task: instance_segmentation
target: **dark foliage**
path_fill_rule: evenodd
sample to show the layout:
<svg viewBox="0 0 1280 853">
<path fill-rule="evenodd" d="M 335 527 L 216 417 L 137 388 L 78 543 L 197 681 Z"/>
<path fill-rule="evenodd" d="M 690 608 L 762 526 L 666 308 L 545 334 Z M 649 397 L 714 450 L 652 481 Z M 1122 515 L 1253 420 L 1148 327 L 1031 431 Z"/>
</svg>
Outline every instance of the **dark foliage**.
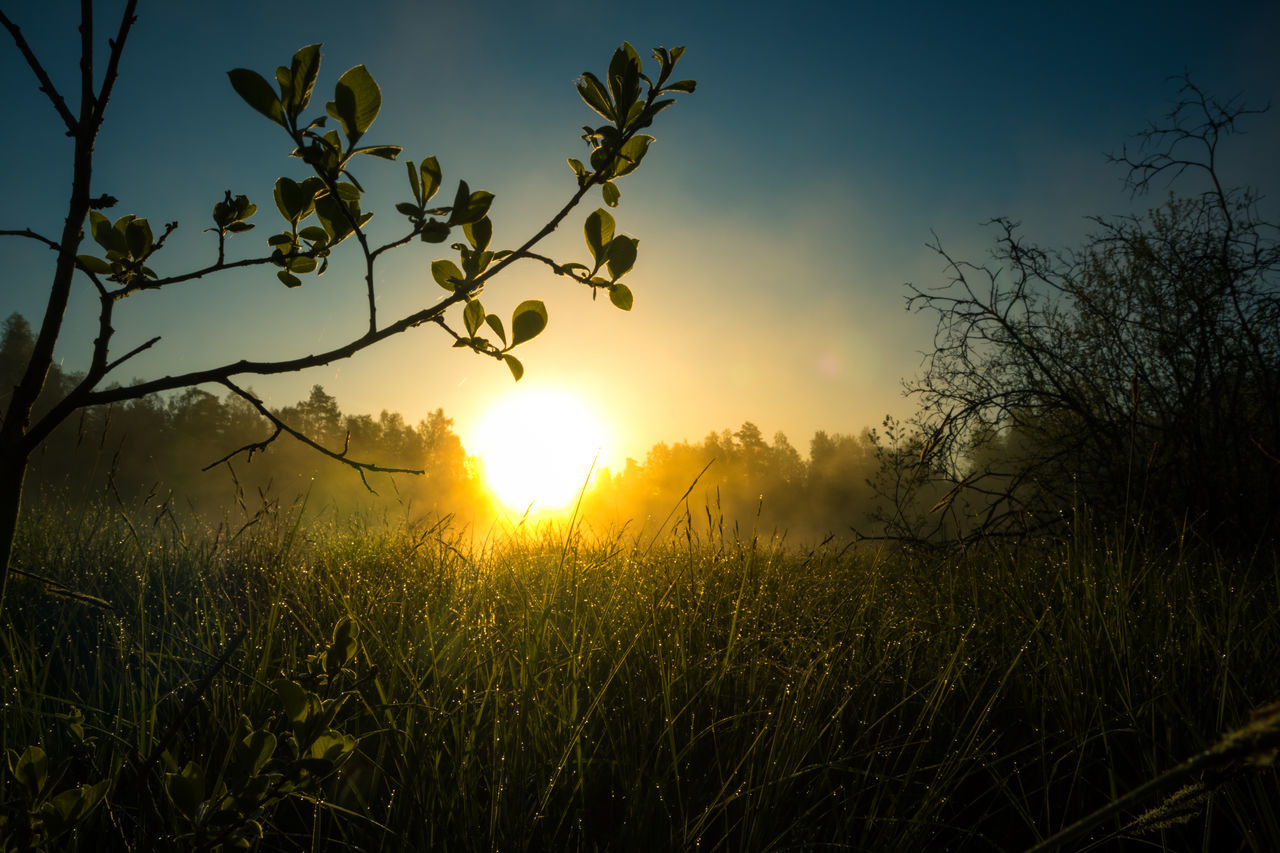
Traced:
<svg viewBox="0 0 1280 853">
<path fill-rule="evenodd" d="M 1183 191 L 1143 217 L 1093 218 L 1096 230 L 1078 250 L 1052 250 L 1030 243 L 1007 218 L 994 222 L 999 231 L 991 265 L 980 266 L 954 258 L 938 245 L 952 278 L 942 289 L 912 288 L 911 306 L 936 316 L 935 346 L 922 375 L 908 386 L 920 402 L 921 468 L 952 490 L 939 509 L 961 535 L 1009 534 L 1053 525 L 1084 508 L 1096 520 L 1151 525 L 1163 531 L 1191 529 L 1218 542 L 1253 542 L 1275 529 L 1280 493 L 1280 254 L 1276 225 L 1262 216 L 1256 191 L 1222 185 L 1219 147 L 1251 111 L 1236 102 L 1219 103 L 1186 80 L 1173 112 L 1142 135 L 1138 153 L 1123 152 L 1113 160 L 1129 169 L 1130 187 L 1139 194 L 1168 177 Z"/>
</svg>

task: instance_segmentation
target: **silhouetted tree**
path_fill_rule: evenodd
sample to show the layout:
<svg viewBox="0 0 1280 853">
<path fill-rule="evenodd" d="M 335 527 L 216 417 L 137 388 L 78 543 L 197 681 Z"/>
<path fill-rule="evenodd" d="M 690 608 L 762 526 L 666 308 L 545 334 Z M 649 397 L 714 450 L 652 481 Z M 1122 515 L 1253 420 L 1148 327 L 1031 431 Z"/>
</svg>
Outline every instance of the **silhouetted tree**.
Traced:
<svg viewBox="0 0 1280 853">
<path fill-rule="evenodd" d="M 303 47 L 275 73 L 276 86 L 247 68 L 228 72 L 234 90 L 253 108 L 285 131 L 291 151 L 311 172 L 301 180 L 283 177 L 274 184 L 274 203 L 284 219 L 284 229 L 268 238 L 269 254 L 228 262 L 226 239 L 252 229 L 256 205 L 231 191 L 212 208 L 217 260 L 198 270 L 162 276 L 151 268 L 177 223 L 168 223 L 157 237 L 147 220 L 131 214 L 112 220 L 100 212 L 115 205 L 116 198 L 91 192 L 94 148 L 135 18 L 136 0 L 127 1 L 96 88 L 93 2 L 81 0 L 80 108 L 72 110 L 16 24 L 2 11 L 0 18 L 74 142 L 72 187 L 62 234 L 53 239 L 28 229 L 0 231 L 0 235 L 39 241 L 57 252 L 48 304 L 28 360 L 10 395 L 0 430 L 0 600 L 2 604 L 25 475 L 31 455 L 74 411 L 209 383 L 218 383 L 247 402 L 275 428 L 269 437 L 242 446 L 250 456 L 285 433 L 364 474 L 387 468 L 348 456 L 348 448 L 333 449 L 280 419 L 238 381 L 241 376 L 286 373 L 331 363 L 419 325 L 435 323 L 458 345 L 505 362 L 518 380 L 524 368 L 510 350 L 540 333 L 548 322 L 543 303 L 529 299 L 517 306 L 508 327 L 477 300 L 483 286 L 517 260 L 534 260 L 596 292 L 604 289 L 618 308 L 631 309 L 632 292 L 618 280 L 634 266 L 638 240 L 615 233 L 613 217 L 602 208 L 587 216 L 585 232 L 591 263 L 559 263 L 532 251 L 594 187 L 600 187 L 605 203 L 615 207 L 620 197 L 615 180 L 637 169 L 653 138 L 640 132 L 680 93 L 693 92 L 693 81 L 669 81 L 683 48 L 655 50 L 659 73 L 652 78 L 643 74 L 641 60 L 629 43 L 615 51 L 603 81 L 587 71 L 576 84 L 581 97 L 607 123 L 584 129 L 590 152 L 588 163 L 570 159 L 577 186 L 561 209 L 513 251 L 490 248 L 492 195 L 460 181 L 451 205 L 432 201 L 443 180 L 435 157 L 407 165 L 410 199 L 395 206 L 407 221 L 404 235 L 381 246 L 371 245 L 365 226 L 372 214 L 362 209 L 364 192 L 352 172 L 361 156 L 393 160 L 402 152 L 398 146 L 360 144 L 382 107 L 379 87 L 362 64 L 342 74 L 322 117 L 305 118 L 320 69 L 320 44 Z M 125 362 L 160 341 L 158 335 L 120 355 L 112 351 L 114 311 L 124 297 L 236 268 L 271 266 L 284 286 L 300 287 L 304 275 L 325 273 L 333 249 L 351 237 L 364 262 L 363 286 L 368 304 L 366 332 L 344 344 L 302 357 L 272 361 L 244 360 L 140 382 L 107 386 L 106 379 Z M 460 227 L 467 241 L 453 244 L 459 260 L 437 259 L 431 265 L 433 278 L 449 294 L 431 306 L 387 322 L 378 318 L 375 263 L 386 253 L 414 242 L 443 243 Z M 47 413 L 37 411 L 37 402 L 49 386 L 53 357 L 77 271 L 87 277 L 99 297 L 99 322 L 89 367 L 69 388 L 58 390 Z M 90 254 L 79 252 L 86 226 L 97 246 Z M 456 330 L 447 312 L 458 305 L 462 327 Z"/>
<path fill-rule="evenodd" d="M 951 487 L 940 509 L 964 506 L 965 526 L 972 533 L 1016 532 L 1054 523 L 1082 506 L 1101 519 L 1199 523 L 1201 531 L 1256 535 L 1274 526 L 1280 504 L 1280 466 L 1273 461 L 1280 446 L 1280 252 L 1276 225 L 1261 216 L 1255 191 L 1222 184 L 1221 145 L 1255 109 L 1214 100 L 1187 80 L 1171 113 L 1141 135 L 1141 148 L 1112 159 L 1127 168 L 1131 190 L 1144 193 L 1161 177 L 1198 182 L 1199 192 L 1172 197 L 1145 217 L 1093 218 L 1096 230 L 1078 250 L 1056 251 L 1029 244 L 1010 220 L 1001 219 L 992 266 L 973 266 L 934 246 L 948 263 L 952 281 L 942 290 L 912 288 L 911 305 L 937 316 L 934 352 L 910 390 L 922 401 L 920 465 Z"/>
</svg>

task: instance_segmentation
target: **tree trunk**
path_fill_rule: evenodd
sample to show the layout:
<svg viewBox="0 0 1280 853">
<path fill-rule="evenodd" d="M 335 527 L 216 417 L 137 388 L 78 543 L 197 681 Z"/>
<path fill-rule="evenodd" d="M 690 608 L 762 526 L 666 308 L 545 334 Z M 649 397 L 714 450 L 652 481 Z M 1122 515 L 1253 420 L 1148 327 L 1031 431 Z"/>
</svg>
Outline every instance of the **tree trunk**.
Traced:
<svg viewBox="0 0 1280 853">
<path fill-rule="evenodd" d="M 3 610 L 21 502 L 22 489 L 28 461 L 28 455 L 15 448 L 6 448 L 0 451 L 0 611 Z"/>
</svg>

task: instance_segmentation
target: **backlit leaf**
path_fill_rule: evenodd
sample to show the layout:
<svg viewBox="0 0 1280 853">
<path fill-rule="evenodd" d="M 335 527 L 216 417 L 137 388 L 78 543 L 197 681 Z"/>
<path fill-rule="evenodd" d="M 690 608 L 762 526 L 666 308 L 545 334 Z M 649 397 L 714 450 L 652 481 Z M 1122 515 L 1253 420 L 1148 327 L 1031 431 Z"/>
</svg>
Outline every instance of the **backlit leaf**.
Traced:
<svg viewBox="0 0 1280 853">
<path fill-rule="evenodd" d="M 503 343 L 505 345 L 507 341 L 505 330 L 501 320 L 496 314 L 488 314 L 485 319 L 490 328 L 495 332 Z"/>
<path fill-rule="evenodd" d="M 584 226 L 585 238 L 597 267 L 605 260 L 605 248 L 613 238 L 615 223 L 613 217 L 605 209 L 598 209 L 587 217 Z"/>
<path fill-rule="evenodd" d="M 636 134 L 619 151 L 618 160 L 614 174 L 618 177 L 628 174 L 638 167 L 648 149 L 649 145 L 654 141 L 654 137 L 641 134 Z"/>
<path fill-rule="evenodd" d="M 335 89 L 335 110 L 330 110 L 330 114 L 341 122 L 348 139 L 349 144 L 353 145 L 369 128 L 379 113 L 381 104 L 381 91 L 372 76 L 363 65 L 357 65 L 346 72 L 340 77 Z"/>
<path fill-rule="evenodd" d="M 526 300 L 518 305 L 513 313 L 512 324 L 512 347 L 533 339 L 547 327 L 548 317 L 544 303 L 539 300 Z"/>
<path fill-rule="evenodd" d="M 432 198 L 438 190 L 442 181 L 442 172 L 436 157 L 432 156 L 425 159 L 421 164 L 420 169 L 423 198 L 424 202 Z"/>
<path fill-rule="evenodd" d="M 464 313 L 464 322 L 469 335 L 474 336 L 485 321 L 485 312 L 480 302 L 478 300 L 467 303 Z"/>
<path fill-rule="evenodd" d="M 633 295 L 630 289 L 624 284 L 614 284 L 609 288 L 610 301 L 618 308 L 625 311 L 631 311 L 633 304 Z"/>
<path fill-rule="evenodd" d="M 478 252 L 483 252 L 488 246 L 492 236 L 492 221 L 486 217 L 464 226 L 464 232 L 467 238 Z"/>
<path fill-rule="evenodd" d="M 77 260 L 82 267 L 96 274 L 108 274 L 112 272 L 112 268 L 110 264 L 103 260 L 91 255 L 78 255 Z"/>
<path fill-rule="evenodd" d="M 462 282 L 464 278 L 462 272 L 453 261 L 446 259 L 441 259 L 432 262 L 431 267 L 432 276 L 441 287 L 451 292 L 455 290 L 458 284 Z"/>
<path fill-rule="evenodd" d="M 522 363 L 513 355 L 508 354 L 503 356 L 504 361 L 508 367 L 514 378 L 518 382 L 524 374 L 524 369 Z"/>
<path fill-rule="evenodd" d="M 588 106 L 608 121 L 615 121 L 615 112 L 609 100 L 606 88 L 597 77 L 590 72 L 584 72 L 577 84 L 579 94 Z"/>
<path fill-rule="evenodd" d="M 283 127 L 287 127 L 282 106 L 273 88 L 261 75 L 249 69 L 237 68 L 227 72 L 232 86 L 245 102 L 262 114 Z"/>
<path fill-rule="evenodd" d="M 126 227 L 125 235 L 129 250 L 132 256 L 140 259 L 146 256 L 150 251 L 154 241 L 153 234 L 148 222 L 145 218 L 131 220 Z"/>
<path fill-rule="evenodd" d="M 395 160 L 402 151 L 402 147 L 391 145 L 380 145 L 376 146 L 368 146 L 355 149 L 353 153 L 377 157 L 388 160 Z"/>
<path fill-rule="evenodd" d="M 601 185 L 602 197 L 605 203 L 610 207 L 616 207 L 620 199 L 620 192 L 615 184 L 610 180 Z"/>
<path fill-rule="evenodd" d="M 617 236 L 609 243 L 607 261 L 610 274 L 615 281 L 633 268 L 637 256 L 638 239 L 625 236 Z"/>
<path fill-rule="evenodd" d="M 299 49 L 293 56 L 290 69 L 291 83 L 290 114 L 296 118 L 308 106 L 318 74 L 320 65 L 320 44 L 312 44 Z"/>
</svg>

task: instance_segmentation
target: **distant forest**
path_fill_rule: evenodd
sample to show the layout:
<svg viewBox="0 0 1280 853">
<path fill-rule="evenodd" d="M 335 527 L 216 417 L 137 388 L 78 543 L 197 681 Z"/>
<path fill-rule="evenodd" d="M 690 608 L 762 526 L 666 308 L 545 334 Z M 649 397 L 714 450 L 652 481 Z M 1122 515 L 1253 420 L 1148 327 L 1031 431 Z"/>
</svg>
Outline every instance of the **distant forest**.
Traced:
<svg viewBox="0 0 1280 853">
<path fill-rule="evenodd" d="M 442 408 L 413 426 L 398 413 L 349 414 L 318 384 L 304 401 L 273 411 L 289 425 L 331 449 L 349 446 L 349 457 L 386 466 L 424 469 L 423 476 L 369 474 L 370 493 L 353 470 L 321 455 L 286 435 L 251 456 L 243 452 L 206 470 L 207 466 L 271 434 L 272 427 L 242 399 L 193 389 L 169 396 L 89 409 L 60 427 L 35 455 L 27 480 L 32 494 L 56 500 L 105 498 L 158 523 L 165 515 L 241 524 L 266 507 L 293 506 L 305 498 L 309 514 L 357 512 L 368 518 L 400 522 L 452 515 L 457 522 L 487 524 L 499 517 L 520 521 L 498 506 L 483 484 L 480 466 L 467 453 Z M 630 458 L 622 471 L 601 470 L 583 502 L 582 517 L 594 529 L 654 529 L 668 519 L 700 540 L 726 535 L 782 537 L 797 543 L 847 537 L 871 524 L 884 503 L 875 486 L 886 454 L 874 430 L 849 435 L 818 432 L 810 439 L 807 458 L 780 432 L 770 442 L 751 421 L 736 430 L 711 433 L 700 442 L 658 443 L 641 462 Z M 4 404 L 35 341 L 30 325 L 20 314 L 6 319 L 0 344 L 0 407 Z M 44 392 L 50 400 L 61 396 L 78 378 L 55 367 Z"/>
</svg>

